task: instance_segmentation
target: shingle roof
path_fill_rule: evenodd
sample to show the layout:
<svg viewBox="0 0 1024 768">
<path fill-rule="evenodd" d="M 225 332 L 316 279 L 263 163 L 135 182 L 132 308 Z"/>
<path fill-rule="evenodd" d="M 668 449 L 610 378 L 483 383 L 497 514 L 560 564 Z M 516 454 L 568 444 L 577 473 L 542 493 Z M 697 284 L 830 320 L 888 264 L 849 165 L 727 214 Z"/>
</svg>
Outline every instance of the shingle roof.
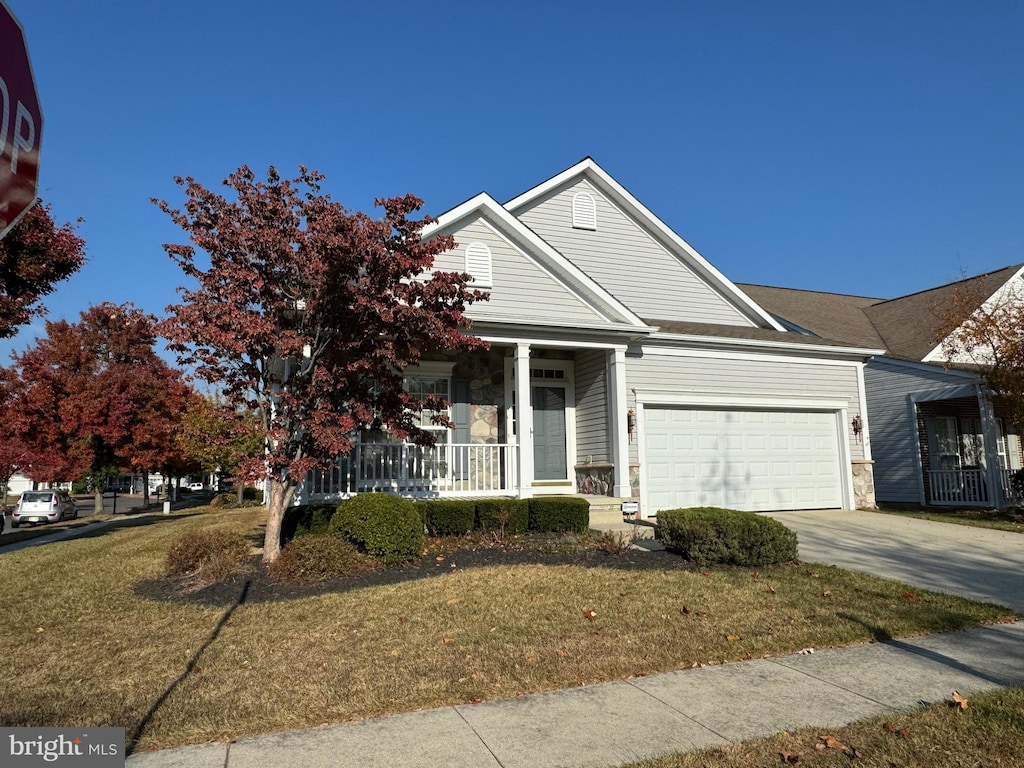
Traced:
<svg viewBox="0 0 1024 768">
<path fill-rule="evenodd" d="M 1023 265 L 1018 264 L 963 280 L 889 300 L 848 295 L 763 286 L 739 284 L 739 288 L 769 312 L 820 337 L 862 346 L 885 347 L 890 356 L 919 362 L 940 342 L 939 335 L 947 321 L 962 322 L 971 312 L 1002 287 Z M 962 309 L 963 317 L 953 318 L 948 315 L 954 308 L 953 296 L 959 292 L 973 302 Z"/>
<path fill-rule="evenodd" d="M 675 321 L 643 318 L 646 324 L 658 327 L 661 333 L 730 338 L 810 345 L 824 345 L 840 347 L 862 348 L 866 345 L 844 341 L 827 339 L 822 337 L 782 331 L 767 328 L 707 323 Z M 869 348 L 880 348 L 880 344 L 868 344 Z"/>
</svg>

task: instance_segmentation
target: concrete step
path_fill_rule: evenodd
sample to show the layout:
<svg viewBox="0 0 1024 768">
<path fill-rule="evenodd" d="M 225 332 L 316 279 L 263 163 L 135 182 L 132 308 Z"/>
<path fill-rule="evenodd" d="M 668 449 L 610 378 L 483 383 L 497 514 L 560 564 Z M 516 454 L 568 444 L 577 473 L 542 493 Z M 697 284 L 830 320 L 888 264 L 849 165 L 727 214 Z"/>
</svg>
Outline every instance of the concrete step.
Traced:
<svg viewBox="0 0 1024 768">
<path fill-rule="evenodd" d="M 591 525 L 623 523 L 623 514 L 621 510 L 621 504 L 625 501 L 632 501 L 632 499 L 598 496 L 585 497 L 590 505 L 589 520 Z"/>
<path fill-rule="evenodd" d="M 655 530 L 652 526 L 623 522 L 618 523 L 590 524 L 590 531 L 593 536 L 600 536 L 610 534 L 621 538 L 623 542 L 631 544 L 635 549 L 658 550 L 664 549 L 662 542 L 655 539 Z"/>
</svg>

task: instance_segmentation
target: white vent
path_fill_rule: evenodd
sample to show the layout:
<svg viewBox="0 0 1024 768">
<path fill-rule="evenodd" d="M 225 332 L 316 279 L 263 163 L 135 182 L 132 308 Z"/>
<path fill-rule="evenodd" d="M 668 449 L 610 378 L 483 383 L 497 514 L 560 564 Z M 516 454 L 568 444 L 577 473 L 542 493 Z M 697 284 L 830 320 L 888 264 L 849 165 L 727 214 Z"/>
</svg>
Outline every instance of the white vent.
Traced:
<svg viewBox="0 0 1024 768">
<path fill-rule="evenodd" d="M 596 204 L 592 195 L 582 192 L 577 194 L 573 197 L 572 206 L 572 224 L 573 228 L 596 230 Z"/>
<path fill-rule="evenodd" d="M 474 242 L 467 245 L 465 249 L 465 271 L 472 276 L 472 285 L 479 287 L 492 287 L 492 257 L 490 249 L 487 245 L 481 242 Z"/>
</svg>

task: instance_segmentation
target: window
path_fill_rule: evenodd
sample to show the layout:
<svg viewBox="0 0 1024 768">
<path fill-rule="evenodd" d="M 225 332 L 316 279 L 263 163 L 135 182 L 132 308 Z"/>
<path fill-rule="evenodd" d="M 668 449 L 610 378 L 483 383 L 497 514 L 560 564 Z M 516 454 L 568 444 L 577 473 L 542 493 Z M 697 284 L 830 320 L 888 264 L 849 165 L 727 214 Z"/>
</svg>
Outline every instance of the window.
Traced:
<svg viewBox="0 0 1024 768">
<path fill-rule="evenodd" d="M 419 398 L 434 397 L 443 398 L 450 401 L 450 379 L 446 377 L 421 375 L 414 375 L 406 378 L 406 388 L 409 393 Z M 440 443 L 447 442 L 448 428 L 432 421 L 434 411 L 424 408 L 420 413 L 414 415 L 415 422 L 422 429 L 435 432 L 434 438 Z M 450 408 L 441 412 L 451 418 Z"/>
<path fill-rule="evenodd" d="M 492 257 L 490 249 L 487 245 L 481 242 L 472 242 L 465 247 L 465 271 L 472 276 L 472 285 L 479 287 L 492 287 Z"/>
<path fill-rule="evenodd" d="M 584 192 L 580 192 L 573 197 L 572 204 L 572 224 L 573 228 L 581 229 L 596 230 L 596 205 L 594 197 L 588 193 Z"/>
<path fill-rule="evenodd" d="M 938 457 L 938 469 L 945 470 L 960 470 L 961 462 L 959 452 L 957 427 L 955 418 L 942 416 L 935 419 L 936 433 L 936 441 Z"/>
</svg>

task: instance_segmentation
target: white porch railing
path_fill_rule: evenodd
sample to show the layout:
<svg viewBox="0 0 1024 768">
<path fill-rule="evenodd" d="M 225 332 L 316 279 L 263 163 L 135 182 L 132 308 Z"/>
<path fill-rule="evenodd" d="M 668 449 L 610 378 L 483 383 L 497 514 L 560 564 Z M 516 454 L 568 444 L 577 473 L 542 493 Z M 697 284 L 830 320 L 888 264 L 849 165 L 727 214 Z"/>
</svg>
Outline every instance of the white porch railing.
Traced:
<svg viewBox="0 0 1024 768">
<path fill-rule="evenodd" d="M 1021 470 L 1005 469 L 1001 471 L 1004 496 L 1008 504 L 1018 505 L 1024 503 L 1024 496 L 1016 492 L 1013 486 L 1012 477 Z"/>
<path fill-rule="evenodd" d="M 985 469 L 960 469 L 958 470 L 928 470 L 931 493 L 931 504 L 938 505 L 984 506 L 991 503 Z"/>
<path fill-rule="evenodd" d="M 357 443 L 350 454 L 329 471 L 315 470 L 307 476 L 305 490 L 310 500 L 342 497 L 362 492 L 385 492 L 417 496 L 444 495 L 448 496 L 467 495 L 478 496 L 511 494 L 515 487 L 513 453 L 509 444 L 438 444 L 433 447 L 402 443 Z"/>
</svg>

